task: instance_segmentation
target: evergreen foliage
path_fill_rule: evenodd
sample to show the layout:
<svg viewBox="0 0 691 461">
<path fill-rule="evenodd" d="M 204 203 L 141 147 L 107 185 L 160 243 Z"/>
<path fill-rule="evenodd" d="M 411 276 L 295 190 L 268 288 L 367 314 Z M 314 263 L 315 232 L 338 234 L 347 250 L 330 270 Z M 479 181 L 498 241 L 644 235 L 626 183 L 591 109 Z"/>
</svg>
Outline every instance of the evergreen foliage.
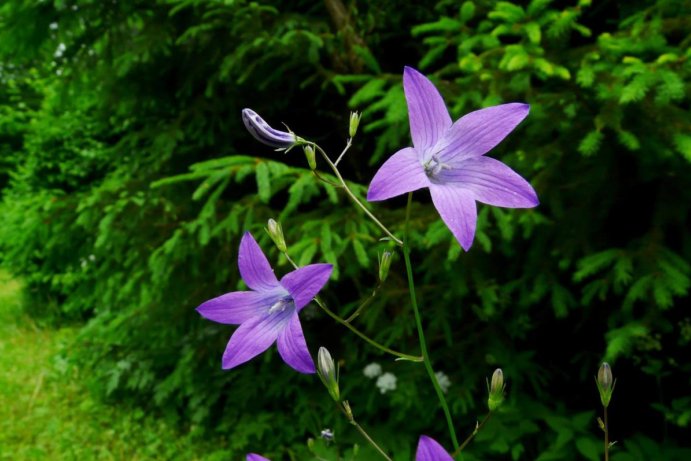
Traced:
<svg viewBox="0 0 691 461">
<path fill-rule="evenodd" d="M 341 419 L 317 380 L 295 374 L 272 352 L 230 373 L 220 371 L 220 357 L 230 329 L 201 320 L 193 309 L 204 300 L 242 286 L 235 262 L 241 232 L 251 230 L 281 273 L 291 270 L 262 229 L 269 218 L 280 220 L 296 263 L 330 262 L 335 274 L 323 295 L 330 306 L 347 317 L 377 284 L 377 255 L 390 246 L 373 238 L 381 233 L 335 189 L 315 179 L 298 149 L 282 155 L 255 143 L 241 126 L 240 109 L 250 106 L 272 123 L 285 122 L 298 134 L 316 139 L 335 156 L 347 135 L 349 108 L 364 111 L 359 135 L 342 164 L 359 197 L 383 159 L 411 142 L 400 76 L 404 64 L 420 68 L 436 82 L 454 118 L 486 105 L 523 100 L 531 105 L 531 116 L 491 154 L 530 179 L 543 203 L 533 211 L 480 208 L 475 248 L 464 254 L 423 193 L 415 195 L 411 235 L 422 308 L 435 365 L 452 379 L 448 397 L 462 434 L 484 413 L 484 378 L 501 365 L 510 385 L 502 411 L 479 435 L 464 459 L 597 460 L 601 451 L 594 412 L 598 399 L 592 376 L 603 358 L 618 369 L 619 383 L 611 408 L 614 461 L 691 458 L 683 433 L 691 420 L 688 295 L 691 284 L 691 144 L 688 93 L 691 70 L 691 12 L 685 1 L 617 2 L 488 1 L 357 2 L 171 0 L 6 2 L 0 8 L 0 262 L 28 285 L 30 313 L 45 322 L 74 322 L 82 326 L 68 356 L 91 370 L 88 385 L 104 398 L 131 401 L 181 424 L 206 427 L 229 457 L 260 449 L 272 459 L 307 459 L 306 439 L 331 426 L 338 436 L 335 446 L 316 440 L 309 449 L 320 456 L 349 459 L 360 436 Z M 419 433 L 443 439 L 444 427 L 421 366 L 388 360 L 317 310 L 309 307 L 303 325 L 312 353 L 324 344 L 341 364 L 341 386 L 362 421 L 401 460 L 410 459 Z M 374 300 L 356 322 L 379 342 L 410 353 L 417 353 L 402 262 L 398 258 Z M 361 373 L 374 360 L 398 376 L 398 389 L 383 396 Z M 402 232 L 403 201 L 375 205 L 387 226 Z M 362 446 L 357 459 L 377 459 Z"/>
</svg>

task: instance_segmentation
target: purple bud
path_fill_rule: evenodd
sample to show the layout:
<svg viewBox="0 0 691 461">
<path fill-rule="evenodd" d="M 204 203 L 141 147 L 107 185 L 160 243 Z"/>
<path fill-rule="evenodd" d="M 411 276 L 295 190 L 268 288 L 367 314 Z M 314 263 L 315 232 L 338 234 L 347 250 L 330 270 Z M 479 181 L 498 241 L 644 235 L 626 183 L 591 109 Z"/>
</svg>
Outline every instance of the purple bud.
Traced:
<svg viewBox="0 0 691 461">
<path fill-rule="evenodd" d="M 296 144 L 297 138 L 293 133 L 277 130 L 268 125 L 258 114 L 249 108 L 242 109 L 242 120 L 247 129 L 253 137 L 262 143 L 277 148 L 288 148 Z"/>
</svg>

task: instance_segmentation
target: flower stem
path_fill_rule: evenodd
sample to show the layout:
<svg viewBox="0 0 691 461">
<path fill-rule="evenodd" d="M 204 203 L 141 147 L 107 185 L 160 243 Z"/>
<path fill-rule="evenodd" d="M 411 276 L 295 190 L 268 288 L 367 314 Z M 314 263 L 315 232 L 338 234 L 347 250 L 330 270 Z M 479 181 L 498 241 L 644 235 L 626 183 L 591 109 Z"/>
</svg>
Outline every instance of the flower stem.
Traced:
<svg viewBox="0 0 691 461">
<path fill-rule="evenodd" d="M 377 284 L 368 298 L 358 306 L 358 308 L 347 318 L 345 320 L 346 323 L 350 323 L 357 317 L 358 317 L 365 307 L 367 307 L 376 296 L 378 291 L 381 286 L 381 283 Z"/>
<path fill-rule="evenodd" d="M 609 436 L 608 415 L 607 406 L 604 406 L 604 457 L 605 461 L 609 461 Z"/>
<path fill-rule="evenodd" d="M 333 318 L 333 319 L 347 328 L 362 339 L 374 347 L 384 352 L 394 356 L 400 359 L 416 362 L 420 362 L 424 359 L 420 356 L 415 356 L 396 351 L 381 344 L 375 341 L 360 331 L 351 324 L 329 309 L 324 302 L 319 297 L 315 297 L 314 300 L 326 314 Z M 291 265 L 296 269 L 300 268 L 292 259 L 286 251 L 283 254 Z"/>
<path fill-rule="evenodd" d="M 459 446 L 452 419 L 449 408 L 432 367 L 431 362 L 427 348 L 421 317 L 417 303 L 414 284 L 412 266 L 410 258 L 409 231 L 410 212 L 412 203 L 412 191 L 408 195 L 408 200 L 406 210 L 405 226 L 403 252 L 408 280 L 411 302 L 414 312 L 419 341 L 422 355 L 422 359 L 438 398 L 446 419 L 450 436 L 455 450 L 459 450 Z"/>
<path fill-rule="evenodd" d="M 390 457 L 386 453 L 369 435 L 360 424 L 355 421 L 352 411 L 348 402 L 344 401 L 339 405 L 341 409 L 346 416 L 351 425 L 353 425 L 368 442 L 388 461 L 392 461 Z"/>
<path fill-rule="evenodd" d="M 452 453 L 452 457 L 454 457 L 460 453 L 464 449 L 483 427 L 491 417 L 492 413 L 491 410 L 480 423 L 476 427 L 471 434 L 467 437 L 456 451 Z"/>
<path fill-rule="evenodd" d="M 345 147 L 334 163 L 334 167 L 338 165 L 345 154 L 351 146 L 352 144 L 352 138 L 348 138 L 348 139 L 347 143 Z"/>
<path fill-rule="evenodd" d="M 387 236 L 398 245 L 402 247 L 403 242 L 399 239 L 385 227 L 357 197 L 350 189 L 340 173 L 337 167 L 330 159 L 324 150 L 315 143 L 311 143 L 328 164 L 338 179 L 343 189 L 350 198 L 374 223 L 378 225 Z"/>
</svg>

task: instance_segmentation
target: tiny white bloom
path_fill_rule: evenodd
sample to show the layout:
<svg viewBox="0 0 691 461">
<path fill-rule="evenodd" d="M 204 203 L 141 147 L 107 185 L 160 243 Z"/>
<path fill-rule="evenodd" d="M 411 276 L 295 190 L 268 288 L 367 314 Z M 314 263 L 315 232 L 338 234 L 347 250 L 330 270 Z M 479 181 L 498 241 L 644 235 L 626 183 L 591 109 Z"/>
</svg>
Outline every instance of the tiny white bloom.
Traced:
<svg viewBox="0 0 691 461">
<path fill-rule="evenodd" d="M 392 391 L 396 389 L 396 384 L 397 380 L 396 376 L 391 373 L 387 372 L 378 377 L 376 384 L 382 394 L 384 394 L 388 391 Z"/>
<path fill-rule="evenodd" d="M 451 382 L 448 376 L 444 373 L 440 371 L 439 371 L 435 373 L 436 378 L 440 388 L 441 388 L 442 392 L 447 393 L 450 386 L 451 386 Z"/>
<path fill-rule="evenodd" d="M 382 368 L 378 363 L 374 362 L 369 364 L 363 369 L 363 371 L 364 375 L 368 378 L 372 379 L 377 377 L 381 375 L 382 373 Z"/>
</svg>

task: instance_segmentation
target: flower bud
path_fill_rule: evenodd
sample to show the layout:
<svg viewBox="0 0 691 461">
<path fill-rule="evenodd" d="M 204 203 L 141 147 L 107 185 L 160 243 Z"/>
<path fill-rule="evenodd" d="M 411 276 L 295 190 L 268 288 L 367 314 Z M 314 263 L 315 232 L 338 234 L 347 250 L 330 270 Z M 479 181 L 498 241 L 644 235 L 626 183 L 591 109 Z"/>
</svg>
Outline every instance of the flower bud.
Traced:
<svg viewBox="0 0 691 461">
<path fill-rule="evenodd" d="M 502 370 L 499 368 L 494 371 L 492 376 L 491 381 L 488 385 L 489 398 L 488 399 L 488 406 L 490 411 L 494 411 L 500 407 L 503 402 L 504 398 L 505 384 Z"/>
<path fill-rule="evenodd" d="M 273 128 L 266 122 L 255 112 L 248 108 L 242 109 L 242 120 L 247 129 L 253 137 L 264 144 L 281 149 L 287 149 L 293 146 L 298 142 L 298 138 L 294 133 L 277 130 Z"/>
<path fill-rule="evenodd" d="M 284 236 L 281 225 L 273 219 L 269 219 L 267 225 L 266 231 L 269 235 L 275 244 L 278 249 L 283 253 L 287 252 L 287 247 L 285 241 Z"/>
<path fill-rule="evenodd" d="M 324 347 L 320 347 L 318 353 L 318 359 L 317 364 L 320 377 L 330 395 L 336 402 L 340 401 L 340 394 L 338 382 L 338 378 L 335 364 L 328 350 Z"/>
<path fill-rule="evenodd" d="M 305 145 L 303 149 L 310 169 L 315 171 L 316 167 L 316 163 L 315 152 L 313 147 L 309 145 Z"/>
<path fill-rule="evenodd" d="M 615 385 L 611 369 L 608 363 L 603 362 L 598 371 L 596 382 L 603 407 L 608 407 Z"/>
<path fill-rule="evenodd" d="M 361 114 L 355 111 L 356 112 L 351 112 L 350 116 L 349 131 L 349 135 L 352 139 L 353 138 L 357 132 L 357 131 L 361 117 Z"/>
<path fill-rule="evenodd" d="M 393 253 L 387 250 L 383 252 L 379 258 L 379 281 L 384 282 L 388 276 L 389 271 L 393 255 Z"/>
</svg>

